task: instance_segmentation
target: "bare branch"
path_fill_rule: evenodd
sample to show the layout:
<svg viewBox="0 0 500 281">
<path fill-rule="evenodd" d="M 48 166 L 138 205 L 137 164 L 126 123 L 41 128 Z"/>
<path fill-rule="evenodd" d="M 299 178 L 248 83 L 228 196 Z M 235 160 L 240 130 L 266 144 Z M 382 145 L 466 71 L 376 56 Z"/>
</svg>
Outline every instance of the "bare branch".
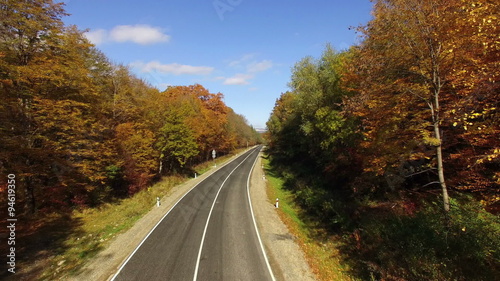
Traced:
<svg viewBox="0 0 500 281">
<path fill-rule="evenodd" d="M 422 186 L 422 188 L 424 188 L 433 184 L 440 184 L 438 185 L 442 184 L 438 181 L 435 181 L 431 182 Z"/>
<path fill-rule="evenodd" d="M 437 170 L 436 168 L 431 168 L 421 171 L 408 175 L 405 176 L 405 178 L 407 178 L 417 175 L 427 172 Z"/>
</svg>

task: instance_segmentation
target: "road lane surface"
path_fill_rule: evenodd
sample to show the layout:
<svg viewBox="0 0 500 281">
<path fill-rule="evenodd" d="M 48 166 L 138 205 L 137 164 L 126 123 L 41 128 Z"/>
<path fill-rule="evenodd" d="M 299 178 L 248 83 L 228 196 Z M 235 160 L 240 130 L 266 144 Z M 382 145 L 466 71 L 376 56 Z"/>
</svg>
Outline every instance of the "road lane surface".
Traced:
<svg viewBox="0 0 500 281">
<path fill-rule="evenodd" d="M 169 212 L 124 263 L 112 280 L 253 280 L 274 280 L 273 276 L 256 230 L 247 190 L 248 178 L 260 150 L 260 146 L 245 153 L 220 169 L 200 183 L 183 197 Z"/>
</svg>

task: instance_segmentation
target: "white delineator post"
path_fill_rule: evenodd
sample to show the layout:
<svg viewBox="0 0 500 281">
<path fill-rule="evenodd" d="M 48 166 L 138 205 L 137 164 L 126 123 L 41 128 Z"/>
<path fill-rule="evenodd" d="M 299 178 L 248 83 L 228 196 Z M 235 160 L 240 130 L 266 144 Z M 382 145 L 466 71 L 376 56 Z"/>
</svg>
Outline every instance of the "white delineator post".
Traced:
<svg viewBox="0 0 500 281">
<path fill-rule="evenodd" d="M 279 200 L 280 199 L 276 198 L 275 208 L 279 208 Z"/>
<path fill-rule="evenodd" d="M 160 197 L 157 197 L 156 199 L 157 203 L 157 207 L 159 207 L 161 205 L 160 202 Z"/>
</svg>

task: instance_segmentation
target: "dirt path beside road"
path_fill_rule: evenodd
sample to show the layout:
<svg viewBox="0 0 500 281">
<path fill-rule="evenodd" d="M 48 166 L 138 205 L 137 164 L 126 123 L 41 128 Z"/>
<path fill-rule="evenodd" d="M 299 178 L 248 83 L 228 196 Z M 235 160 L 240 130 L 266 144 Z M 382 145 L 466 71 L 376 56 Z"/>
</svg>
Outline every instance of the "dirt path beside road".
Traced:
<svg viewBox="0 0 500 281">
<path fill-rule="evenodd" d="M 261 237 L 265 246 L 276 280 L 295 281 L 310 281 L 315 280 L 314 276 L 299 246 L 295 241 L 295 237 L 291 235 L 286 226 L 279 217 L 274 206 L 275 202 L 271 202 L 267 196 L 266 189 L 267 187 L 261 162 L 262 156 L 261 152 L 256 163 L 251 177 L 250 194 L 253 208 Z"/>
</svg>

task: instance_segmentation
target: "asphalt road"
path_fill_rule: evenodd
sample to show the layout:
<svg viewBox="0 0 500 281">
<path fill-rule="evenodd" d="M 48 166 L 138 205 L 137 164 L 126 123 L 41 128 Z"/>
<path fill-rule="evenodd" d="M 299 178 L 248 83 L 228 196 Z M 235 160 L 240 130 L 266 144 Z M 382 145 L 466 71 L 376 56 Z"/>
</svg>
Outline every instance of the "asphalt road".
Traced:
<svg viewBox="0 0 500 281">
<path fill-rule="evenodd" d="M 220 169 L 200 183 L 183 197 L 155 227 L 137 249 L 133 252 L 115 275 L 113 280 L 211 280 L 247 280 L 256 281 L 275 280 L 266 257 L 257 231 L 248 193 L 249 176 L 261 147 L 257 147 L 242 155 Z"/>
</svg>

